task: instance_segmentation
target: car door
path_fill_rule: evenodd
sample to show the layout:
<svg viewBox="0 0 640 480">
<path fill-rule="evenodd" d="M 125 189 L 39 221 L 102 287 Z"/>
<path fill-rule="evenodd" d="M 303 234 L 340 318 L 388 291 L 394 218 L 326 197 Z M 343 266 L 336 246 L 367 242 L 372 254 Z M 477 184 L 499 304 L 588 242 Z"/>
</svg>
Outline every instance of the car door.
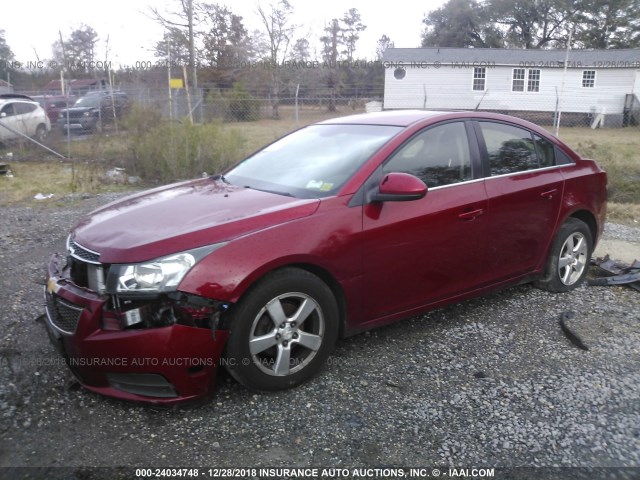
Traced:
<svg viewBox="0 0 640 480">
<path fill-rule="evenodd" d="M 16 113 L 16 123 L 18 126 L 20 131 L 26 135 L 30 136 L 34 135 L 39 124 L 44 123 L 44 119 L 39 117 L 40 116 L 36 113 L 37 107 L 35 103 L 25 102 L 16 102 L 14 106 Z"/>
<path fill-rule="evenodd" d="M 376 319 L 415 308 L 469 291 L 476 286 L 476 279 L 484 267 L 482 258 L 477 255 L 481 251 L 486 228 L 484 214 L 488 203 L 482 180 L 474 180 L 474 174 L 479 168 L 475 145 L 469 142 L 468 125 L 460 120 L 426 128 L 414 136 L 389 157 L 381 168 L 378 178 L 389 172 L 403 172 L 412 174 L 423 180 L 429 188 L 427 195 L 419 200 L 403 202 L 366 203 L 363 210 L 364 282 L 366 295 L 367 317 Z"/>
<path fill-rule="evenodd" d="M 18 117 L 16 116 L 15 102 L 7 102 L 0 109 L 0 122 L 5 126 L 0 126 L 0 140 L 16 139 L 19 135 L 13 132 L 15 131 L 21 132 L 21 130 L 17 124 Z"/>
<path fill-rule="evenodd" d="M 486 219 L 488 230 L 488 242 L 486 254 L 487 266 L 487 281 L 495 282 L 523 275 L 535 269 L 550 242 L 558 217 L 563 191 L 563 177 L 553 158 L 553 147 L 548 141 L 525 129 L 511 124 L 489 121 L 478 121 L 477 127 L 487 178 L 485 182 L 488 199 L 488 208 Z"/>
</svg>

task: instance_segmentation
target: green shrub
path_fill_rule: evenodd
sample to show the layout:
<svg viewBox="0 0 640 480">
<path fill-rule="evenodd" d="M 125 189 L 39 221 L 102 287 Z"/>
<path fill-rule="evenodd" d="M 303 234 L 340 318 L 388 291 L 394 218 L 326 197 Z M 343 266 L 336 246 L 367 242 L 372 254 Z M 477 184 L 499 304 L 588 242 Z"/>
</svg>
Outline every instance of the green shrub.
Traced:
<svg viewBox="0 0 640 480">
<path fill-rule="evenodd" d="M 120 122 L 121 128 L 127 131 L 130 136 L 141 136 L 160 125 L 163 121 L 163 117 L 161 107 L 155 104 L 146 104 L 134 103 L 129 110 L 123 117 Z"/>
<path fill-rule="evenodd" d="M 248 92 L 244 88 L 241 84 L 235 83 L 232 91 L 229 96 L 228 120 L 243 121 L 256 121 L 259 117 L 259 102 Z"/>
<path fill-rule="evenodd" d="M 207 94 L 204 109 L 205 119 L 209 121 L 214 120 L 226 120 L 229 110 L 229 99 L 225 97 L 217 90 L 212 90 Z"/>
<path fill-rule="evenodd" d="M 240 159 L 245 140 L 237 130 L 224 128 L 220 123 L 210 123 L 193 125 L 188 122 L 182 123 L 163 123 L 141 135 L 130 137 L 129 154 L 125 165 L 130 175 L 138 175 L 143 178 L 163 182 L 199 176 L 204 172 L 211 174 L 221 171 Z"/>
</svg>

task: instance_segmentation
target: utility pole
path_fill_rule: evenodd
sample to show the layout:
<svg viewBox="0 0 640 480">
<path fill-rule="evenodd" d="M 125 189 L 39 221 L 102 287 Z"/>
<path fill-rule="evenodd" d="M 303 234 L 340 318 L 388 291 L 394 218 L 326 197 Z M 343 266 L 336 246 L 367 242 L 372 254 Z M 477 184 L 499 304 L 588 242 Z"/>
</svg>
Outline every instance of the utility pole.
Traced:
<svg viewBox="0 0 640 480">
<path fill-rule="evenodd" d="M 194 29 L 193 26 L 193 0 L 188 0 L 187 10 L 188 20 L 189 47 L 190 66 L 192 67 L 192 81 L 194 90 L 198 88 L 197 73 L 197 69 L 195 55 Z"/>
</svg>

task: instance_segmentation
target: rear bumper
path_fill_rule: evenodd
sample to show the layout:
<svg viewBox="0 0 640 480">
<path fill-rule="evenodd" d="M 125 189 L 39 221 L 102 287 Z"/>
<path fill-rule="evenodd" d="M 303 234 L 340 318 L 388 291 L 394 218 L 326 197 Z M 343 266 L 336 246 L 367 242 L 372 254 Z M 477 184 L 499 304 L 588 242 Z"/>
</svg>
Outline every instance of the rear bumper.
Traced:
<svg viewBox="0 0 640 480">
<path fill-rule="evenodd" d="M 88 389 L 101 394 L 122 399 L 162 404 L 176 403 L 205 396 L 212 391 L 221 354 L 228 335 L 225 331 L 174 324 L 166 327 L 142 329 L 108 330 L 102 329 L 102 313 L 108 298 L 75 286 L 66 279 L 59 268 L 61 257 L 55 256 L 50 260 L 47 285 L 45 289 L 46 311 L 46 327 L 51 341 L 66 360 L 67 364 L 82 385 Z"/>
</svg>

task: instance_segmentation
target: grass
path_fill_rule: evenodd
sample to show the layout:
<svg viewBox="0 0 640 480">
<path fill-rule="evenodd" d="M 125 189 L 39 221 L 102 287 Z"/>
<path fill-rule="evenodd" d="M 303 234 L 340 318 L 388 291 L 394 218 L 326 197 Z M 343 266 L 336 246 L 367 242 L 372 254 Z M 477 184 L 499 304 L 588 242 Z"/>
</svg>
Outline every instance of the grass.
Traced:
<svg viewBox="0 0 640 480">
<path fill-rule="evenodd" d="M 25 204 L 46 204 L 51 202 L 38 201 L 33 198 L 38 192 L 44 195 L 53 194 L 52 201 L 56 200 L 72 193 L 88 193 L 92 194 L 113 191 L 123 191 L 132 189 L 129 185 L 118 185 L 103 183 L 100 179 L 106 170 L 87 163 L 73 165 L 69 162 L 47 161 L 27 161 L 25 162 L 11 162 L 10 165 L 13 176 L 0 176 L 0 206 L 20 203 Z"/>
<path fill-rule="evenodd" d="M 628 224 L 637 226 L 640 221 L 640 131 L 636 128 L 613 129 L 565 128 L 560 130 L 560 138 L 571 147 L 584 157 L 594 159 L 607 171 L 609 186 L 608 220 L 615 222 Z"/>
<path fill-rule="evenodd" d="M 30 147 L 15 147 L 6 151 L 14 151 L 14 159 L 4 161 L 10 163 L 15 178 L 0 177 L 0 204 L 9 204 L 31 200 L 36 193 L 53 193 L 60 196 L 75 192 L 97 193 L 105 191 L 122 190 L 129 187 L 105 184 L 99 179 L 109 167 L 131 165 L 131 138 L 139 134 L 112 133 L 104 135 L 91 136 L 70 142 L 71 155 L 75 160 L 75 175 L 72 176 L 71 162 L 61 162 L 52 155 L 42 153 Z M 637 128 L 615 129 L 561 128 L 560 138 L 584 157 L 595 159 L 607 171 L 609 179 L 609 221 L 637 226 L 640 221 L 640 132 Z M 233 152 L 226 161 L 235 162 L 283 135 L 302 126 L 329 118 L 357 113 L 347 107 L 340 107 L 338 112 L 330 113 L 323 107 L 303 107 L 296 122 L 293 106 L 280 106 L 281 119 L 277 120 L 264 119 L 252 122 L 227 123 L 222 126 L 223 130 L 243 140 L 230 142 L 230 148 Z M 54 136 L 48 144 L 66 156 L 68 146 L 64 138 Z M 180 178 L 171 169 L 168 174 Z M 3 152 L 0 148 L 0 163 Z M 164 182 L 172 180 L 165 177 Z"/>
</svg>

